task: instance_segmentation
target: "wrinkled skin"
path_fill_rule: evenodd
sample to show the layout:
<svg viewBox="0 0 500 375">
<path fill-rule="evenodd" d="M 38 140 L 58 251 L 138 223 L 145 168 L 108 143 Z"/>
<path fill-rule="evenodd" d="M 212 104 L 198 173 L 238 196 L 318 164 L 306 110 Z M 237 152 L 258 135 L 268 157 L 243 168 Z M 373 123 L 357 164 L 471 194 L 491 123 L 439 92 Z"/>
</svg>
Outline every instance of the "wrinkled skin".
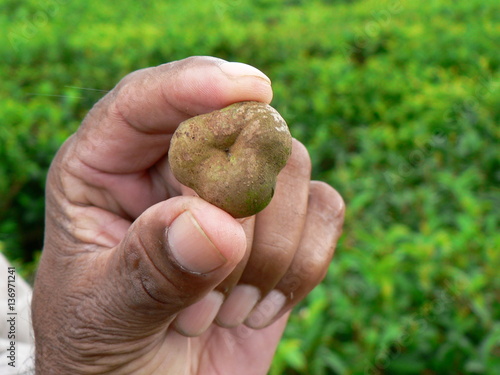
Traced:
<svg viewBox="0 0 500 375">
<path fill-rule="evenodd" d="M 286 323 L 290 309 L 306 296 L 324 277 L 341 231 L 345 207 L 338 193 L 325 183 L 310 180 L 310 160 L 305 148 L 294 139 L 290 158 L 278 177 L 274 196 L 270 204 L 257 215 L 239 220 L 196 196 L 173 177 L 167 158 L 169 140 L 179 124 L 191 117 L 216 110 L 241 101 L 271 102 L 271 82 L 260 72 L 246 65 L 229 63 L 213 58 L 195 57 L 130 73 L 89 112 L 78 131 L 61 148 L 53 161 L 47 178 L 45 243 L 34 287 L 32 309 L 36 348 L 36 374 L 213 374 L 266 375 Z M 247 316 L 230 314 L 255 298 L 258 304 Z M 241 289 L 253 291 L 237 298 L 231 299 Z"/>
<path fill-rule="evenodd" d="M 229 213 L 236 218 L 248 217 L 258 213 L 268 205 L 274 194 L 277 176 L 286 164 L 292 150 L 292 138 L 285 121 L 274 108 L 264 103 L 254 102 L 240 102 L 204 115 L 197 116 L 181 123 L 173 135 L 168 156 L 171 169 L 177 180 L 197 192 L 202 198 Z"/>
</svg>

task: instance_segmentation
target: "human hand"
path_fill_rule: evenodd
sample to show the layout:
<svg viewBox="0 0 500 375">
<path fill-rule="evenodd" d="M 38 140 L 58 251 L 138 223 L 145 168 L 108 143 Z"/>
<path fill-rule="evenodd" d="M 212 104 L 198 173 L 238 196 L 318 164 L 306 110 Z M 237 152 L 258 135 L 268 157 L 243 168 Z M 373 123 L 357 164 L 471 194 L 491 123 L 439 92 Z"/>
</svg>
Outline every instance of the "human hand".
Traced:
<svg viewBox="0 0 500 375">
<path fill-rule="evenodd" d="M 272 91 L 269 79 L 251 66 L 204 57 L 195 57 L 130 73 L 89 112 L 78 131 L 61 148 L 53 162 L 47 180 L 46 231 L 44 249 L 35 283 L 32 307 L 36 346 L 36 366 L 38 374 L 236 374 L 247 375 L 266 374 L 288 318 L 288 311 L 311 291 L 325 275 L 342 227 L 344 206 L 341 196 L 325 183 L 310 181 L 310 159 L 303 145 L 294 140 L 292 156 L 279 176 L 274 197 L 269 206 L 255 216 L 238 220 L 194 195 L 193 191 L 179 184 L 169 170 L 167 156 L 169 141 L 178 124 L 189 117 L 221 108 L 235 102 L 250 100 L 271 102 Z"/>
</svg>

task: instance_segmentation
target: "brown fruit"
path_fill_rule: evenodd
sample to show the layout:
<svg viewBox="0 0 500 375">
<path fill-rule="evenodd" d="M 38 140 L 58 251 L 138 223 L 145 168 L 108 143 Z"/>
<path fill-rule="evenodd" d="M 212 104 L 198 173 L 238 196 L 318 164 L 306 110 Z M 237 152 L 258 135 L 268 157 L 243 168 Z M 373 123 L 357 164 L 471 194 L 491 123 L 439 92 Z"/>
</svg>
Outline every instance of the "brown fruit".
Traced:
<svg viewBox="0 0 500 375">
<path fill-rule="evenodd" d="M 194 117 L 181 123 L 172 137 L 168 156 L 171 169 L 178 181 L 196 191 L 199 196 L 229 213 L 236 218 L 254 215 L 266 207 L 273 196 L 277 175 L 286 164 L 292 150 L 292 139 L 286 123 L 276 110 L 267 104 L 256 102 L 240 102 L 210 113 Z"/>
</svg>

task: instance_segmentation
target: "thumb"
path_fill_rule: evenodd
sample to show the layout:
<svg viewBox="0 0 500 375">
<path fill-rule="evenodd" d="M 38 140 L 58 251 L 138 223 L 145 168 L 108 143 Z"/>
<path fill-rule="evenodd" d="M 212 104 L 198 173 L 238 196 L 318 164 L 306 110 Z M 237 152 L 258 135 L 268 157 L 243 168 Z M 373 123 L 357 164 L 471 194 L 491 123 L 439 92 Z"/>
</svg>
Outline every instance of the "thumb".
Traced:
<svg viewBox="0 0 500 375">
<path fill-rule="evenodd" d="M 107 276 L 109 286 L 121 285 L 118 291 L 113 291 L 117 309 L 124 320 L 132 323 L 144 322 L 145 326 L 141 327 L 145 333 L 155 328 L 164 328 L 166 323 L 170 323 L 182 310 L 186 312 L 178 327 L 187 335 L 195 335 L 211 323 L 210 317 L 205 317 L 208 323 L 201 323 L 199 317 L 190 317 L 188 307 L 209 298 L 213 305 L 207 313 L 215 315 L 222 301 L 222 295 L 212 291 L 215 287 L 229 275 L 243 257 L 246 249 L 246 239 L 244 230 L 238 222 L 227 213 L 197 197 L 176 197 L 150 207 L 131 226 L 125 238 L 116 249 L 109 262 Z M 192 327 L 192 319 L 199 322 Z"/>
</svg>

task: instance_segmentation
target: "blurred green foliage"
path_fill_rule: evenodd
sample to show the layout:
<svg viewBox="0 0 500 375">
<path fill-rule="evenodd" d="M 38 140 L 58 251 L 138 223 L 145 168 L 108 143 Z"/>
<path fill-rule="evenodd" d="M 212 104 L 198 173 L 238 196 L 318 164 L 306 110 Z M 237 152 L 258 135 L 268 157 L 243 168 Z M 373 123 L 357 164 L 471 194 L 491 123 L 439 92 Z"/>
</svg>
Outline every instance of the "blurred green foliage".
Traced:
<svg viewBox="0 0 500 375">
<path fill-rule="evenodd" d="M 43 235 L 44 178 L 52 157 L 64 139 L 74 131 L 93 103 L 130 71 L 194 55 L 209 55 L 248 63 L 262 69 L 273 81 L 275 106 L 289 122 L 293 135 L 306 144 L 312 157 L 314 178 L 325 180 L 339 190 L 347 204 L 345 230 L 326 280 L 296 310 L 277 354 L 271 374 L 500 374 L 500 141 L 500 53 L 500 2 L 493 0 L 446 1 L 292 0 L 122 1 L 0 0 L 0 62 L 0 248 L 30 276 L 33 272 Z"/>
</svg>

